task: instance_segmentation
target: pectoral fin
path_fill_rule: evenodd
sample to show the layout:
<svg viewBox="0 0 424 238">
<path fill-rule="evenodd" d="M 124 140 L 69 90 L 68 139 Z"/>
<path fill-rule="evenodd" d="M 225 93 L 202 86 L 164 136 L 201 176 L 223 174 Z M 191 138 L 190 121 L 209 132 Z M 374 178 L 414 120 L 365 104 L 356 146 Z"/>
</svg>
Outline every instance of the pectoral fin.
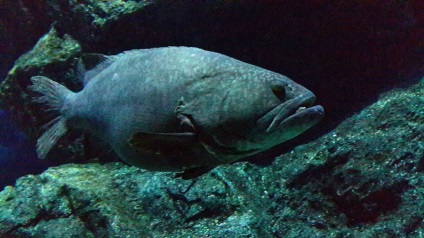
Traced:
<svg viewBox="0 0 424 238">
<path fill-rule="evenodd" d="M 191 132 L 177 133 L 158 133 L 138 132 L 133 135 L 128 142 L 132 146 L 137 149 L 162 155 L 166 156 L 169 155 L 176 155 L 181 154 L 192 149 L 192 148 L 197 142 L 197 138 L 196 134 Z"/>
</svg>

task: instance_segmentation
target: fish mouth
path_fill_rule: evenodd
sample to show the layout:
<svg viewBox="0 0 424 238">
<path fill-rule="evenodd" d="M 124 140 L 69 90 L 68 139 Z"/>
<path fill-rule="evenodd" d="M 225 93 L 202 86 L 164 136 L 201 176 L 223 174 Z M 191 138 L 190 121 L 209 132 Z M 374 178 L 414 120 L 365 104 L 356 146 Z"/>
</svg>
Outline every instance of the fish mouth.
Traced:
<svg viewBox="0 0 424 238">
<path fill-rule="evenodd" d="M 315 100 L 315 96 L 312 92 L 308 92 L 304 94 L 292 99 L 290 99 L 274 108 L 268 113 L 268 117 L 274 114 L 274 117 L 266 130 L 266 133 L 270 133 L 283 126 L 291 125 L 294 126 L 298 126 L 294 124 L 296 124 L 309 127 L 315 124 L 323 118 L 324 112 L 323 108 L 319 105 L 313 106 Z"/>
</svg>

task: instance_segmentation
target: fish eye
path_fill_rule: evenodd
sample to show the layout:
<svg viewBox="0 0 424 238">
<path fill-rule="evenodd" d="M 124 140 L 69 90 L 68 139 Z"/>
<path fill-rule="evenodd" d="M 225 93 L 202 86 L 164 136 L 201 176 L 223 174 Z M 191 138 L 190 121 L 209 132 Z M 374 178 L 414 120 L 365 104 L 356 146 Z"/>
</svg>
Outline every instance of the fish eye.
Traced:
<svg viewBox="0 0 424 238">
<path fill-rule="evenodd" d="M 284 100 L 285 100 L 286 95 L 286 91 L 284 86 L 282 85 L 273 85 L 271 88 L 272 91 L 277 98 L 283 101 Z"/>
</svg>

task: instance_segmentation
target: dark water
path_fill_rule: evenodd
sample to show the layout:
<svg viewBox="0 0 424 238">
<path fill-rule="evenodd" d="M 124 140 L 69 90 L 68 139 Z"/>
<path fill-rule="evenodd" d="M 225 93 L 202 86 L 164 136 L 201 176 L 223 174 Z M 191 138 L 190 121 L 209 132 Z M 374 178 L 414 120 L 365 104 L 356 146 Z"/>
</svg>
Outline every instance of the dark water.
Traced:
<svg viewBox="0 0 424 238">
<path fill-rule="evenodd" d="M 47 167 L 46 162 L 39 160 L 36 155 L 34 143 L 28 139 L 26 135 L 17 128 L 9 114 L 5 110 L 0 110 L 0 190 L 4 188 L 4 186 L 13 185 L 16 179 L 24 175 L 34 173 L 40 173 Z"/>
</svg>

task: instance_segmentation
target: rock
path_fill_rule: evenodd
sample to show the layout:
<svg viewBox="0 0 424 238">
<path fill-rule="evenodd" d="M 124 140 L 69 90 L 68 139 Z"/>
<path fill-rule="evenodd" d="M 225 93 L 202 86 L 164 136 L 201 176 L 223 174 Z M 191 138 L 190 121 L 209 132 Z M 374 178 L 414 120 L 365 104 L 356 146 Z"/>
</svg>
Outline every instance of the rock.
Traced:
<svg viewBox="0 0 424 238">
<path fill-rule="evenodd" d="M 173 178 L 173 173 L 152 173 L 118 163 L 77 165 L 69 164 L 51 168 L 40 175 L 30 175 L 19 179 L 14 187 L 7 187 L 0 195 L 0 236 L 27 237 L 63 237 L 71 235 L 83 237 L 161 237 L 165 236 L 184 237 L 344 237 L 383 237 L 389 235 L 396 237 L 421 237 L 423 232 L 422 226 L 424 203 L 422 199 L 424 195 L 422 172 L 424 153 L 424 97 L 424 79 L 414 86 L 389 92 L 381 96 L 379 100 L 362 111 L 348 119 L 328 134 L 308 144 L 302 145 L 276 159 L 272 165 L 263 167 L 244 162 L 218 167 L 202 177 L 189 181 Z"/>
<path fill-rule="evenodd" d="M 38 138 L 42 130 L 42 126 L 52 120 L 51 115 L 45 113 L 45 109 L 36 104 L 31 102 L 31 98 L 37 95 L 30 93 L 27 88 L 30 83 L 30 77 L 37 75 L 45 75 L 53 78 L 74 90 L 79 90 L 82 86 L 76 75 L 76 66 L 81 50 L 80 45 L 68 35 L 58 36 L 57 32 L 53 27 L 46 35 L 42 37 L 32 50 L 20 57 L 13 68 L 9 73 L 5 81 L 0 84 L 0 103 L 8 112 L 12 113 L 15 122 L 23 132 L 33 139 Z M 81 143 L 83 139 L 80 132 L 71 135 L 63 140 L 63 145 L 56 148 L 55 152 L 62 155 L 63 159 L 70 161 L 78 161 L 83 153 L 83 149 Z M 52 163 L 58 163 L 58 161 Z"/>
<path fill-rule="evenodd" d="M 42 120 L 42 113 L 37 114 L 37 118 L 34 117 L 34 106 L 30 101 L 27 88 L 30 83 L 30 77 L 36 75 L 47 75 L 68 86 L 74 89 L 82 85 L 76 78 L 76 74 L 74 69 L 81 51 L 79 44 L 68 35 L 64 35 L 63 37 L 59 37 L 55 29 L 53 27 L 49 33 L 42 37 L 34 47 L 33 49 L 22 56 L 17 60 L 15 65 L 9 73 L 5 81 L 0 86 L 0 102 L 5 109 L 11 112 L 15 115 L 16 121 L 24 130 L 28 134 L 34 137 L 35 120 Z"/>
<path fill-rule="evenodd" d="M 0 59 L 0 78 L 4 77 L 17 58 L 24 53 L 32 48 L 39 38 L 43 35 L 50 29 L 52 24 L 56 26 L 60 31 L 60 35 L 68 34 L 72 32 L 86 39 L 100 38 L 102 33 L 107 26 L 118 19 L 123 18 L 140 10 L 144 7 L 154 2 L 152 1 L 85 1 L 81 2 L 75 1 L 63 1 L 57 0 L 51 1 L 43 0 L 35 2 L 30 0 L 23 0 L 19 1 L 9 0 L 1 0 L 0 13 L 0 53 L 2 56 Z"/>
</svg>

